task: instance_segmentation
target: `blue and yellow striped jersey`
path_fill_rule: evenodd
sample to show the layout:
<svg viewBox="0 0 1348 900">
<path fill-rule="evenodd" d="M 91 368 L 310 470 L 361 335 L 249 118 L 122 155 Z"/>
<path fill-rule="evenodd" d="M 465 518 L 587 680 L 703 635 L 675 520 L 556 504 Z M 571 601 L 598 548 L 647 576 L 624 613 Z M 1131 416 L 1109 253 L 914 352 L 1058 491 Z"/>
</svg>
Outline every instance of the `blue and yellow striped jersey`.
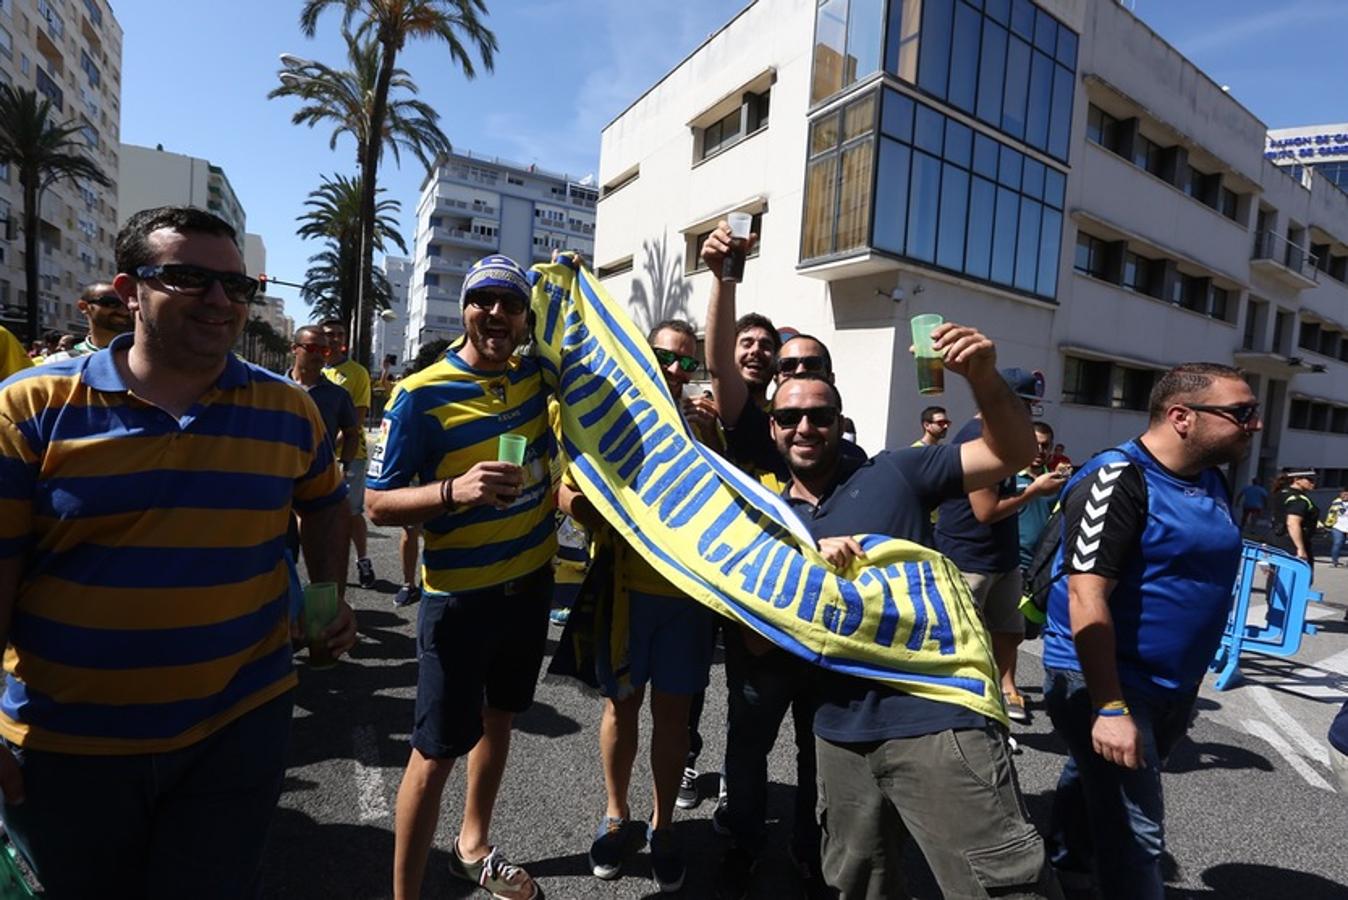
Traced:
<svg viewBox="0 0 1348 900">
<path fill-rule="evenodd" d="M 505 372 L 474 370 L 458 355 L 459 342 L 442 359 L 400 382 L 383 417 L 380 438 L 371 458 L 366 485 L 373 490 L 390 490 L 408 486 L 417 477 L 425 484 L 462 474 L 478 462 L 498 459 L 498 436 L 509 432 L 523 435 L 528 441 L 525 484 L 518 499 L 509 508 L 475 507 L 445 513 L 424 523 L 423 583 L 427 591 L 451 593 L 481 589 L 518 578 L 548 564 L 557 548 L 550 463 L 557 447 L 548 423 L 547 395 L 536 360 L 515 358 Z"/>
<path fill-rule="evenodd" d="M 160 753 L 190 745 L 294 686 L 288 626 L 288 576 L 283 554 L 290 510 L 310 511 L 341 500 L 346 492 L 319 414 L 310 397 L 282 378 L 231 357 L 216 385 L 179 419 L 129 392 L 113 359 L 132 342 L 129 334 L 115 340 L 110 350 L 21 372 L 0 385 L 0 558 L 22 561 L 3 667 L 10 676 L 0 703 L 0 735 L 24 747 L 75 754 Z"/>
</svg>

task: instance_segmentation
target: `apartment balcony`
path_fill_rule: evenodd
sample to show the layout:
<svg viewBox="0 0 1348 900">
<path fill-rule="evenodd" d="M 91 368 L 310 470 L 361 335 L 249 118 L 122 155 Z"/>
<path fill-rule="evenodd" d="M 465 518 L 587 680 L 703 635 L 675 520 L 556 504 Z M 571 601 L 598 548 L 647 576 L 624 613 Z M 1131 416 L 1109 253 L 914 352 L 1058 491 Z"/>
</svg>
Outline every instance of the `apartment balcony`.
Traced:
<svg viewBox="0 0 1348 900">
<path fill-rule="evenodd" d="M 461 213 L 466 213 L 471 216 L 497 218 L 499 212 L 497 207 L 482 203 L 469 202 L 445 196 L 436 196 L 436 212 Z"/>
<path fill-rule="evenodd" d="M 433 230 L 436 239 L 474 247 L 496 249 L 499 242 L 497 237 L 485 235 L 461 229 L 440 227 Z"/>
<path fill-rule="evenodd" d="M 1257 232 L 1251 260 L 1251 270 L 1261 273 L 1294 290 L 1305 290 L 1317 287 L 1319 271 L 1316 265 L 1317 259 L 1304 248 L 1273 232 Z"/>
<path fill-rule="evenodd" d="M 439 273 L 460 274 L 465 274 L 472 268 L 472 262 L 461 260 L 448 259 L 434 256 L 426 256 L 428 271 Z"/>
</svg>

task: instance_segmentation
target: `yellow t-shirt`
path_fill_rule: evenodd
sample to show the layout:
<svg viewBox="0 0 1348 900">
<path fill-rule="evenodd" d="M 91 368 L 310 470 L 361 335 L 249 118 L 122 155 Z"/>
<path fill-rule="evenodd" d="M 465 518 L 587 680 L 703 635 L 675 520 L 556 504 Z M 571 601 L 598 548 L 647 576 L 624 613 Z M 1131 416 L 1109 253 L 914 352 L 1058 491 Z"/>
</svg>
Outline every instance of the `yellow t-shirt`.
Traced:
<svg viewBox="0 0 1348 900">
<path fill-rule="evenodd" d="M 33 362 L 24 351 L 22 346 L 16 337 L 4 327 L 0 325 L 0 382 L 15 373 L 33 366 Z"/>
<path fill-rule="evenodd" d="M 371 403 L 371 381 L 369 373 L 363 366 L 348 358 L 338 365 L 324 368 L 322 372 L 329 380 L 345 389 L 351 397 L 354 406 L 368 410 Z M 367 458 L 364 421 L 358 422 L 360 438 L 355 456 L 357 460 Z"/>
</svg>

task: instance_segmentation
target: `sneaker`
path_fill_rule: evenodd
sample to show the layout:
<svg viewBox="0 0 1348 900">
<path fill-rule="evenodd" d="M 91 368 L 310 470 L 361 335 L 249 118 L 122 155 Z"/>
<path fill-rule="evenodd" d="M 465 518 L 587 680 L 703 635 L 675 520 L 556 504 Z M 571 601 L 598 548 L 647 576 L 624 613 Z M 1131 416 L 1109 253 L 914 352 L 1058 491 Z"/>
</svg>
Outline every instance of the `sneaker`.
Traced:
<svg viewBox="0 0 1348 900">
<path fill-rule="evenodd" d="M 698 771 L 692 768 L 685 768 L 682 777 L 676 800 L 676 806 L 681 809 L 695 809 L 699 804 L 701 799 L 697 787 Z"/>
<path fill-rule="evenodd" d="M 737 845 L 732 845 L 722 859 L 719 869 L 716 890 L 716 900 L 743 900 L 748 897 L 753 883 L 758 859 Z"/>
<path fill-rule="evenodd" d="M 1008 752 L 1012 755 L 1017 755 L 1021 752 L 1021 748 L 1015 737 L 1007 733 L 1006 737 Z"/>
<path fill-rule="evenodd" d="M 1030 721 L 1023 695 L 1016 691 L 1003 692 L 1004 705 L 1009 719 L 1013 721 L 1022 723 Z"/>
<path fill-rule="evenodd" d="M 589 860 L 593 875 L 602 880 L 612 880 L 619 876 L 627 857 L 641 847 L 644 842 L 641 830 L 632 826 L 628 819 L 605 816 L 601 821 L 589 852 Z"/>
<path fill-rule="evenodd" d="M 732 833 L 728 820 L 728 799 L 723 792 L 718 798 L 717 804 L 711 816 L 712 829 L 719 835 L 729 837 Z"/>
<path fill-rule="evenodd" d="M 549 619 L 552 624 L 560 626 L 565 626 L 569 619 L 571 609 L 567 607 L 561 607 L 550 610 L 549 615 Z"/>
<path fill-rule="evenodd" d="M 456 838 L 453 845 L 450 863 L 451 874 L 458 878 L 469 881 L 488 891 L 498 900 L 536 900 L 540 894 L 538 887 L 525 870 L 509 861 L 497 847 L 493 847 L 486 857 L 476 862 L 468 862 L 459 855 Z"/>
<path fill-rule="evenodd" d="M 405 607 L 417 603 L 421 598 L 421 587 L 410 584 L 404 584 L 395 595 L 393 602 L 396 607 Z"/>
<path fill-rule="evenodd" d="M 369 589 L 374 587 L 376 579 L 371 560 L 367 558 L 359 558 L 356 563 L 358 576 L 358 582 L 361 588 Z"/>
<path fill-rule="evenodd" d="M 671 893 L 680 890 L 684 881 L 686 868 L 680 843 L 673 833 L 668 828 L 652 832 L 648 826 L 647 837 L 650 847 L 650 862 L 653 879 L 662 893 Z"/>
</svg>

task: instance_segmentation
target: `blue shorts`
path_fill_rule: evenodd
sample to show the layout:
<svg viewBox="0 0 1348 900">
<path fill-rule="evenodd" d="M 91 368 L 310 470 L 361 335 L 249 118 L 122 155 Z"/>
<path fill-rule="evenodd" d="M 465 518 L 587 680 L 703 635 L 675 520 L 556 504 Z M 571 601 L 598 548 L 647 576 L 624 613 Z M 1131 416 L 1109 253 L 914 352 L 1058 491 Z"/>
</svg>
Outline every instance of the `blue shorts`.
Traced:
<svg viewBox="0 0 1348 900">
<path fill-rule="evenodd" d="M 693 695 L 703 691 L 708 684 L 713 654 L 716 613 L 691 598 L 680 596 L 674 597 L 631 591 L 629 654 L 631 683 L 636 688 L 648 683 L 661 693 Z"/>
<path fill-rule="evenodd" d="M 417 639 L 418 676 L 412 746 L 430 758 L 456 758 L 467 754 L 483 735 L 482 716 L 483 706 L 509 713 L 522 713 L 531 705 L 546 648 L 553 586 L 551 564 L 528 575 L 490 588 L 456 594 L 426 593 L 419 604 Z"/>
</svg>

